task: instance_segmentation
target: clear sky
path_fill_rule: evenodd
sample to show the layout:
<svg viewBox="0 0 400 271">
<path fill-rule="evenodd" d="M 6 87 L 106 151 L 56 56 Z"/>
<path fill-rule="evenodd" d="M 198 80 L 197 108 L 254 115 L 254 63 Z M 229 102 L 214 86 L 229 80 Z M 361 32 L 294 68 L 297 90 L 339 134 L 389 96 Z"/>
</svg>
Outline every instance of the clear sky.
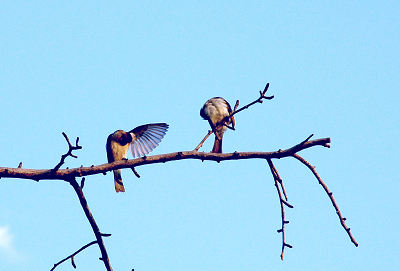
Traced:
<svg viewBox="0 0 400 271">
<path fill-rule="evenodd" d="M 331 149 L 315 147 L 299 153 L 313 164 L 334 195 L 359 245 L 355 248 L 341 226 L 329 199 L 309 170 L 291 158 L 274 161 L 283 179 L 293 209 L 286 209 L 286 239 L 294 248 L 286 250 L 284 262 L 280 260 L 281 241 L 279 200 L 267 163 L 262 160 L 215 162 L 179 161 L 136 168 L 142 178 L 137 179 L 128 168 L 122 171 L 127 193 L 115 193 L 111 174 L 87 177 L 84 191 L 91 210 L 102 232 L 113 234 L 105 240 L 113 270 L 325 270 L 400 270 L 399 244 L 400 136 L 400 34 L 400 1 L 245 1 L 3 1 L 0 7 L 0 167 L 17 167 L 21 161 L 24 168 L 47 169 L 54 167 L 67 148 L 62 131 L 74 141 L 78 136 L 83 149 L 76 152 L 78 159 L 68 158 L 63 168 L 98 165 L 106 162 L 105 143 L 108 135 L 118 129 L 129 130 L 144 123 L 167 122 L 170 126 L 167 135 L 152 155 L 194 149 L 209 129 L 208 123 L 200 118 L 199 111 L 206 99 L 221 95 L 233 105 L 238 98 L 243 105 L 257 98 L 258 92 L 269 82 L 269 94 L 276 98 L 254 106 L 236 116 L 236 131 L 226 131 L 223 152 L 244 151 L 271 151 L 288 148 L 315 134 L 314 138 L 332 137 Z M 0 270 L 50 270 L 53 264 L 95 239 L 72 188 L 63 181 L 35 181 L 1 178 L 0 183 Z M 98 247 L 93 246 L 76 256 L 77 270 L 104 270 Z M 68 261 L 55 270 L 74 270 Z M 211 151 L 211 138 L 200 151 Z"/>
</svg>

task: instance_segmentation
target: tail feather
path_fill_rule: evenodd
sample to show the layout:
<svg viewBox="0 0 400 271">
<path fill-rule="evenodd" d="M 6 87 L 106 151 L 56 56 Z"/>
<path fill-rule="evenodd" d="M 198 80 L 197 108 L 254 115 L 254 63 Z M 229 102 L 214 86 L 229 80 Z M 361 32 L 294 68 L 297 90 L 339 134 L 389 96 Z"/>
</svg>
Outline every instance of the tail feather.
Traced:
<svg viewBox="0 0 400 271">
<path fill-rule="evenodd" d="M 113 171 L 114 175 L 115 188 L 116 192 L 125 192 L 125 189 L 122 180 L 121 173 L 121 169 L 118 169 Z"/>
<path fill-rule="evenodd" d="M 216 136 L 215 137 L 214 145 L 212 150 L 211 153 L 222 153 L 222 135 L 224 134 L 220 134 L 221 139 L 217 139 L 219 138 Z"/>
</svg>

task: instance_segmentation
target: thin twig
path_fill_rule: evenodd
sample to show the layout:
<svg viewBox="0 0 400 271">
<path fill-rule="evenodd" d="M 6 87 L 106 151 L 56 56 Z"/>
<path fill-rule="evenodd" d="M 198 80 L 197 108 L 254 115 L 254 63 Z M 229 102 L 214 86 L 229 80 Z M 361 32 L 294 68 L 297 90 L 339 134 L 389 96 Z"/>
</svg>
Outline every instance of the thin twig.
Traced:
<svg viewBox="0 0 400 271">
<path fill-rule="evenodd" d="M 55 264 L 54 265 L 52 269 L 50 271 L 56 270 L 55 269 L 56 267 L 65 261 L 71 258 L 72 264 L 75 269 L 76 267 L 73 259 L 75 255 L 76 255 L 85 249 L 97 243 L 97 241 L 92 241 L 81 248 L 72 254 Z"/>
<path fill-rule="evenodd" d="M 272 171 L 273 170 L 275 175 L 277 179 L 277 180 L 281 186 L 283 194 L 284 194 L 286 202 L 285 204 L 288 204 L 287 202 L 288 198 L 284 187 L 283 182 L 276 168 L 272 163 L 272 161 L 270 165 Z M 289 206 L 291 204 L 287 205 Z M 290 208 L 292 208 L 291 206 Z"/>
<path fill-rule="evenodd" d="M 131 168 L 131 169 L 137 178 L 140 178 L 140 176 L 134 167 Z"/>
<path fill-rule="evenodd" d="M 80 186 L 82 190 L 84 187 L 85 181 L 85 177 L 83 177 L 81 181 L 81 182 Z"/>
<path fill-rule="evenodd" d="M 61 160 L 60 161 L 52 170 L 52 171 L 56 171 L 63 165 L 66 158 L 66 157 L 70 156 L 74 158 L 77 158 L 77 156 L 73 154 L 72 153 L 73 150 L 83 149 L 81 148 L 83 147 L 78 145 L 79 139 L 79 137 L 78 136 L 76 140 L 76 144 L 74 147 L 71 143 L 67 135 L 63 132 L 62 133 L 62 134 L 66 140 L 68 144 L 69 148 L 68 152 L 65 154 L 61 156 Z"/>
<path fill-rule="evenodd" d="M 285 215 L 284 204 L 291 208 L 293 208 L 293 206 L 289 204 L 283 199 L 281 191 L 278 183 L 282 183 L 282 181 L 279 176 L 277 171 L 271 160 L 268 157 L 267 161 L 268 163 L 275 182 L 275 186 L 277 190 L 280 201 L 281 211 L 281 227 L 282 228 L 277 231 L 278 233 L 282 233 L 282 247 L 281 254 L 280 256 L 282 261 L 284 258 L 284 253 L 285 247 L 293 248 L 292 247 L 292 246 L 285 241 L 285 224 L 289 224 L 289 221 L 285 220 Z"/>
<path fill-rule="evenodd" d="M 212 130 L 209 130 L 208 133 L 199 144 L 194 150 L 194 151 L 198 151 L 199 149 L 200 148 L 201 148 L 203 144 L 207 139 L 213 132 Z"/>
<path fill-rule="evenodd" d="M 238 110 L 236 110 L 229 115 L 228 118 L 229 118 L 243 110 L 248 108 L 253 105 L 257 103 L 263 103 L 263 99 L 265 99 L 270 100 L 274 98 L 274 95 L 270 96 L 266 96 L 265 94 L 267 91 L 269 87 L 269 83 L 267 83 L 265 89 L 264 87 L 264 91 L 259 91 L 260 95 L 260 97 L 254 101 L 244 106 Z"/>
<path fill-rule="evenodd" d="M 237 100 L 235 104 L 233 112 L 234 110 L 234 113 L 237 109 L 239 105 L 239 100 Z"/>
<path fill-rule="evenodd" d="M 322 180 L 319 175 L 315 169 L 309 162 L 299 155 L 295 153 L 293 156 L 295 158 L 301 162 L 309 168 L 312 172 L 318 181 L 321 186 L 322 186 L 329 197 L 333 205 L 340 220 L 340 222 L 342 226 L 345 230 L 353 243 L 358 248 L 358 244 L 351 232 L 349 226 L 348 228 L 345 222 L 346 218 L 343 217 L 337 203 L 336 202 L 334 198 L 332 193 L 327 186 Z"/>
</svg>

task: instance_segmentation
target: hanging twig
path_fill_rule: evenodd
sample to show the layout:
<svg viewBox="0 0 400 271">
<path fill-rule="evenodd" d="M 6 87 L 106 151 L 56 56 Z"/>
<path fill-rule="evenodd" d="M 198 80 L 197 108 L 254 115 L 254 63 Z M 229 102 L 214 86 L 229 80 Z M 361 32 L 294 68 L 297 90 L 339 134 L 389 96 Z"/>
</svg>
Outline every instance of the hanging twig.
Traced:
<svg viewBox="0 0 400 271">
<path fill-rule="evenodd" d="M 357 247 L 358 247 L 358 243 L 357 242 L 350 231 L 350 230 L 349 226 L 348 228 L 345 222 L 346 218 L 343 217 L 337 203 L 336 202 L 333 196 L 333 194 L 329 189 L 325 183 L 324 183 L 315 169 L 311 164 L 299 155 L 296 153 L 292 156 L 301 162 L 309 168 L 312 172 L 318 181 L 321 186 L 322 186 L 329 197 L 333 205 L 340 220 L 340 222 L 342 226 L 345 230 L 353 243 Z"/>
<path fill-rule="evenodd" d="M 137 178 L 140 178 L 140 176 L 134 167 L 131 168 L 131 169 Z"/>
<path fill-rule="evenodd" d="M 280 256 L 282 261 L 284 258 L 284 253 L 285 247 L 293 248 L 290 244 L 286 243 L 285 236 L 285 225 L 289 223 L 289 221 L 285 219 L 285 214 L 284 205 L 288 206 L 289 208 L 293 208 L 293 206 L 288 203 L 287 200 L 287 196 L 285 195 L 286 200 L 283 199 L 279 185 L 280 183 L 283 191 L 284 189 L 282 185 L 282 181 L 280 177 L 277 170 L 270 159 L 268 157 L 267 161 L 268 163 L 275 182 L 275 186 L 277 190 L 280 201 L 281 213 L 281 227 L 282 228 L 277 231 L 278 233 L 282 233 L 282 247 L 281 254 Z"/>
</svg>

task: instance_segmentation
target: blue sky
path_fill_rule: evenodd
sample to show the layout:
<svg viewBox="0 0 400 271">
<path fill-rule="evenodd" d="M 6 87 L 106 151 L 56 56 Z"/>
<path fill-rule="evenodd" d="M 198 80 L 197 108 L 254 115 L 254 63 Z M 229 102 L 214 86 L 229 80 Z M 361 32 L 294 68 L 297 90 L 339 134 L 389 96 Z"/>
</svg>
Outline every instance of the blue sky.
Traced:
<svg viewBox="0 0 400 271">
<path fill-rule="evenodd" d="M 115 194 L 111 174 L 87 177 L 84 191 L 91 210 L 102 232 L 113 234 L 105 242 L 114 270 L 339 270 L 395 270 L 400 268 L 397 245 L 400 235 L 396 225 L 400 223 L 398 193 L 399 189 L 400 83 L 399 1 L 234 1 L 118 1 L 71 1 L 5 1 L 0 8 L 0 111 L 0 166 L 32 168 L 53 168 L 67 148 L 62 131 L 73 140 L 78 136 L 83 149 L 76 152 L 78 159 L 68 158 L 64 167 L 99 165 L 106 162 L 105 143 L 108 135 L 118 129 L 129 130 L 144 123 L 167 122 L 171 127 L 161 144 L 152 155 L 194 149 L 209 129 L 208 123 L 200 118 L 199 111 L 205 100 L 220 95 L 233 104 L 238 98 L 243 105 L 257 98 L 259 90 L 270 82 L 269 94 L 276 97 L 236 115 L 236 131 L 226 131 L 223 152 L 244 151 L 271 151 L 290 147 L 315 133 L 314 138 L 332 137 L 331 149 L 316 147 L 299 153 L 313 164 L 334 195 L 359 245 L 355 248 L 340 225 L 329 199 L 309 170 L 292 158 L 274 161 L 283 179 L 293 209 L 285 211 L 290 224 L 286 227 L 287 242 L 294 247 L 286 250 L 283 263 L 279 258 L 281 246 L 279 201 L 267 163 L 261 160 L 221 162 L 180 161 L 136 168 L 141 176 L 138 180 L 129 169 L 122 171 L 127 193 Z M 50 270 L 53 264 L 93 240 L 94 236 L 72 188 L 62 181 L 35 181 L 1 178 L 0 186 L 0 266 L 5 270 Z M 97 247 L 93 246 L 77 256 L 75 260 L 79 270 L 104 270 Z M 201 151 L 211 151 L 213 140 L 208 140 Z M 70 263 L 64 263 L 55 270 L 72 270 Z"/>
</svg>

